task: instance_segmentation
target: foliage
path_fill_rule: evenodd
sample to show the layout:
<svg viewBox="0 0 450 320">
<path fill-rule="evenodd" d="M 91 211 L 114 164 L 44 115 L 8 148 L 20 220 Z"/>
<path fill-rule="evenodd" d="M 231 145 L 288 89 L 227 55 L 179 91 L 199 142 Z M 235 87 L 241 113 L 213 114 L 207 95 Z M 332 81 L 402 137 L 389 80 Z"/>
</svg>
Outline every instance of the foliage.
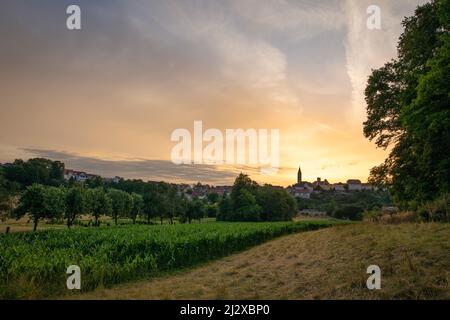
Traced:
<svg viewBox="0 0 450 320">
<path fill-rule="evenodd" d="M 333 216 L 334 217 L 338 219 L 342 219 L 354 221 L 358 221 L 362 220 L 363 216 L 363 208 L 355 206 L 346 206 L 336 211 Z"/>
<path fill-rule="evenodd" d="M 26 161 L 20 160 L 16 160 L 10 165 L 4 166 L 4 174 L 6 179 L 11 182 L 19 184 L 22 188 L 36 184 L 40 184 L 54 186 L 61 186 L 64 182 L 64 164 L 58 161 L 53 161 L 46 159 L 36 158 Z"/>
<path fill-rule="evenodd" d="M 65 194 L 63 189 L 54 187 L 48 187 L 38 184 L 34 184 L 28 187 L 21 196 L 19 206 L 15 211 L 16 217 L 18 218 L 23 216 L 28 213 L 31 215 L 34 225 L 33 230 L 36 231 L 39 220 L 47 218 L 52 219 L 60 217 L 64 214 L 65 208 Z"/>
<path fill-rule="evenodd" d="M 192 219 L 196 219 L 200 221 L 201 219 L 205 217 L 206 213 L 206 208 L 204 204 L 201 200 L 195 199 L 194 200 L 187 203 L 187 208 L 185 214 L 185 218 L 184 220 L 190 223 Z"/>
<path fill-rule="evenodd" d="M 207 217 L 212 218 L 216 218 L 218 213 L 218 208 L 216 204 L 206 205 L 206 213 Z"/>
<path fill-rule="evenodd" d="M 94 216 L 95 220 L 95 225 L 99 227 L 99 219 L 101 215 L 108 215 L 112 214 L 112 201 L 103 189 L 104 188 L 97 188 L 93 189 L 88 189 L 88 195 L 89 207 L 90 213 Z"/>
<path fill-rule="evenodd" d="M 11 195 L 8 189 L 7 182 L 3 175 L 2 169 L 0 166 L 0 221 L 7 218 L 9 215 L 12 208 L 11 197 Z"/>
<path fill-rule="evenodd" d="M 133 222 L 133 224 L 135 224 L 137 217 L 141 215 L 143 211 L 144 205 L 144 200 L 141 194 L 133 193 L 131 194 L 132 200 L 132 204 L 133 204 L 132 208 L 130 212 L 130 217 L 132 218 Z"/>
<path fill-rule="evenodd" d="M 417 211 L 420 219 L 427 222 L 450 222 L 450 216 L 449 212 L 450 206 L 450 194 L 444 194 L 440 197 L 432 201 L 427 202 L 420 206 Z"/>
<path fill-rule="evenodd" d="M 297 210 L 296 200 L 288 194 L 284 189 L 280 188 L 276 188 L 266 185 L 258 189 L 257 198 L 257 203 L 261 206 L 262 210 L 261 215 L 261 220 L 266 221 L 286 221 L 292 219 Z"/>
<path fill-rule="evenodd" d="M 67 226 L 70 228 L 73 224 L 79 215 L 86 213 L 89 209 L 88 204 L 87 191 L 80 186 L 75 186 L 68 189 L 66 193 L 65 199 Z"/>
<path fill-rule="evenodd" d="M 133 207 L 133 200 L 131 196 L 126 192 L 119 190 L 115 189 L 109 189 L 108 194 L 111 200 L 112 212 L 112 216 L 114 220 L 116 225 L 118 224 L 118 217 L 125 217 L 129 216 L 131 211 Z"/>
<path fill-rule="evenodd" d="M 230 197 L 224 196 L 219 203 L 219 211 L 218 220 L 227 221 L 286 221 L 292 218 L 296 211 L 296 204 L 294 199 L 282 188 L 270 186 L 271 185 L 260 186 L 246 175 L 240 174 L 236 179 L 231 192 Z"/>
<path fill-rule="evenodd" d="M 335 217 L 337 211 L 347 207 L 356 207 L 360 208 L 364 211 L 380 210 L 383 206 L 393 206 L 392 200 L 388 192 L 382 191 L 372 192 L 374 191 L 360 191 L 358 192 L 351 192 L 347 193 L 335 192 L 325 192 L 314 194 L 312 194 L 310 199 L 306 199 L 298 198 L 297 200 L 298 206 L 300 210 L 309 209 L 325 212 L 330 216 Z"/>
<path fill-rule="evenodd" d="M 415 15 L 404 20 L 404 32 L 401 36 L 398 47 L 398 58 L 388 63 L 383 67 L 373 72 L 369 79 L 366 91 L 367 110 L 368 118 L 364 125 L 364 134 L 371 140 L 375 140 L 377 145 L 384 148 L 392 146 L 390 154 L 383 164 L 372 169 L 370 182 L 388 186 L 395 201 L 403 208 L 410 208 L 417 202 L 421 203 L 433 200 L 450 191 L 450 108 L 450 67 L 449 0 L 437 0 L 417 8 Z"/>
<path fill-rule="evenodd" d="M 209 202 L 212 204 L 214 204 L 218 203 L 220 199 L 220 195 L 218 193 L 214 192 L 210 193 L 209 193 L 207 197 Z"/>
</svg>

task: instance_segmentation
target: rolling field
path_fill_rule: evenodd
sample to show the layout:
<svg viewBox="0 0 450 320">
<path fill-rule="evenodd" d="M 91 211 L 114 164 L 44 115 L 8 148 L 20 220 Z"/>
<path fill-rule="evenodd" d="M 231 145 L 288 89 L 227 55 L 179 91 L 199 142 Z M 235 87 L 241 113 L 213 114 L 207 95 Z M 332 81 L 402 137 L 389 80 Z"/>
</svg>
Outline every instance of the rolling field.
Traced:
<svg viewBox="0 0 450 320">
<path fill-rule="evenodd" d="M 0 298 L 45 298 L 67 293 L 66 284 L 66 268 L 71 265 L 77 265 L 81 268 L 82 290 L 87 291 L 100 287 L 106 287 L 126 281 L 156 275 L 161 272 L 179 269 L 220 257 L 257 245 L 276 237 L 286 234 L 312 230 L 330 226 L 336 223 L 327 221 L 304 221 L 300 222 L 256 223 L 214 223 L 183 225 L 143 226 L 143 225 L 63 230 L 49 230 L 31 233 L 0 234 Z"/>
<path fill-rule="evenodd" d="M 74 297 L 80 299 L 276 299 L 450 299 L 450 224 L 412 224 L 390 225 L 355 224 L 284 236 L 253 248 L 207 264 L 200 267 L 159 278 L 119 285 L 111 289 L 100 289 Z M 370 264 L 378 264 L 381 269 L 381 290 L 367 290 L 366 283 L 368 276 L 365 271 Z"/>
</svg>

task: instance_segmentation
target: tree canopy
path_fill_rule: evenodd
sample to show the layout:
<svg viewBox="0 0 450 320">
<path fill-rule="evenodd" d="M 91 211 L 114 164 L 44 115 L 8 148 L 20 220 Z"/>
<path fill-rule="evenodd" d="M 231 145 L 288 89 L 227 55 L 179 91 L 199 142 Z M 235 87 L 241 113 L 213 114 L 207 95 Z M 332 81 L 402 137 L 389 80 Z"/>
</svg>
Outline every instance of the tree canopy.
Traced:
<svg viewBox="0 0 450 320">
<path fill-rule="evenodd" d="M 403 22 L 404 31 L 399 40 L 397 58 L 387 63 L 381 68 L 372 72 L 365 92 L 367 105 L 367 120 L 364 124 L 365 136 L 376 143 L 378 147 L 391 148 L 390 154 L 383 164 L 372 169 L 370 179 L 372 183 L 388 186 L 395 201 L 404 208 L 409 207 L 416 203 L 433 200 L 449 192 L 450 174 L 450 51 L 449 24 L 450 0 L 436 0 L 417 8 L 414 16 L 406 18 Z"/>
<path fill-rule="evenodd" d="M 218 220 L 233 221 L 283 221 L 292 219 L 297 210 L 297 204 L 293 197 L 287 193 L 285 189 L 268 185 L 261 186 L 244 174 L 240 174 L 236 179 L 229 197 L 225 196 L 219 203 L 219 213 L 217 217 Z"/>
</svg>

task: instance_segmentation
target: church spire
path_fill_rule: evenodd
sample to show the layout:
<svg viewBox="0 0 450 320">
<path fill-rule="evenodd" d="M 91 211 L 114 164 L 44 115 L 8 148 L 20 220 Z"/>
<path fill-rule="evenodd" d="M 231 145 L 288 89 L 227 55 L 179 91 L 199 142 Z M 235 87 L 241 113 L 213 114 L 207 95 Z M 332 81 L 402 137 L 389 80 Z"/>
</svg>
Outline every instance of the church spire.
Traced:
<svg viewBox="0 0 450 320">
<path fill-rule="evenodd" d="M 297 183 L 300 184 L 301 184 L 302 180 L 302 174 L 301 167 L 299 167 L 297 177 Z"/>
</svg>

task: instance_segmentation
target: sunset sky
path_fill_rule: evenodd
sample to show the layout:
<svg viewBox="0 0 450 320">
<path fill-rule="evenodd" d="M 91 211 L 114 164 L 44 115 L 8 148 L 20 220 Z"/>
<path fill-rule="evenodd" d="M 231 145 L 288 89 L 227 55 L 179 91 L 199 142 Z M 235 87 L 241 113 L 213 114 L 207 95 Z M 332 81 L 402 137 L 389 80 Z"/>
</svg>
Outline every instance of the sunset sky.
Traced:
<svg viewBox="0 0 450 320">
<path fill-rule="evenodd" d="M 37 1 L 1 0 L 0 8 L 0 162 L 10 162 L 16 158 L 45 157 L 66 162 L 66 167 L 103 175 L 175 182 L 202 182 L 222 185 L 231 183 L 240 171 L 248 172 L 256 181 L 282 185 L 295 183 L 298 166 L 302 167 L 304 180 L 327 179 L 331 182 L 345 181 L 350 178 L 367 179 L 370 168 L 382 162 L 387 152 L 377 149 L 362 133 L 365 110 L 363 93 L 369 72 L 394 57 L 403 17 L 411 15 L 417 5 L 426 2 L 417 0 L 366 1 L 362 0 L 278 0 L 194 1 L 184 0 L 136 1 L 114 0 L 81 1 L 41 0 Z M 169 160 L 174 143 L 170 139 L 172 131 L 178 128 L 193 130 L 194 120 L 202 120 L 205 128 L 280 129 L 280 169 L 277 175 L 262 176 L 257 168 L 198 165 L 194 166 L 176 166 Z M 82 30 L 70 32 L 66 27 L 66 9 L 71 3 L 81 6 Z M 366 8 L 373 4 L 381 6 L 382 30 L 368 30 Z"/>
</svg>

